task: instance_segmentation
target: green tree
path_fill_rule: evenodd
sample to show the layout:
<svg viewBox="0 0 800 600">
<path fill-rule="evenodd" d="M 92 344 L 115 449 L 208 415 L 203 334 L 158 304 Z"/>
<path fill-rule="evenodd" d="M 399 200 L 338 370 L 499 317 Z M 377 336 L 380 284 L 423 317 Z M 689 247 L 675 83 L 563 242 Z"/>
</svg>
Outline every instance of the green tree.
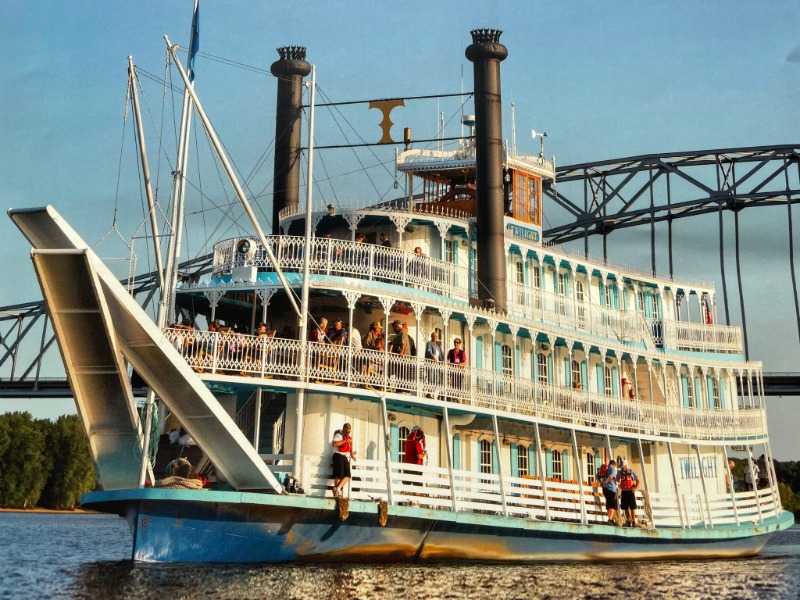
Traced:
<svg viewBox="0 0 800 600">
<path fill-rule="evenodd" d="M 28 508 L 36 506 L 48 476 L 48 462 L 44 453 L 44 433 L 28 412 L 15 412 L 0 415 L 0 506 L 16 508 Z"/>
<path fill-rule="evenodd" d="M 47 481 L 42 492 L 40 503 L 41 507 L 72 510 L 78 502 L 82 494 L 96 487 L 96 477 L 82 424 L 77 415 L 66 415 L 58 418 L 55 423 L 48 421 L 49 431 L 46 437 L 46 454 L 53 458 Z"/>
</svg>

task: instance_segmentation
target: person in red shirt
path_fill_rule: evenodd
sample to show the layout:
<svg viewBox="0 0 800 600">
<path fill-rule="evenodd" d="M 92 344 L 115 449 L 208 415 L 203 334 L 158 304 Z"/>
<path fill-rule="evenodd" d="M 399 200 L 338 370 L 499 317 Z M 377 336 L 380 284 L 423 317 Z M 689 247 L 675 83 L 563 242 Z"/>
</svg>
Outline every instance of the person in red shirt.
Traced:
<svg viewBox="0 0 800 600">
<path fill-rule="evenodd" d="M 418 426 L 414 426 L 412 430 L 405 441 L 404 450 L 403 462 L 407 464 L 419 465 L 423 465 L 426 452 L 424 445 L 424 434 Z M 405 485 L 416 485 L 421 486 L 422 482 L 413 482 L 405 481 Z M 409 474 L 420 475 L 419 471 L 408 471 Z"/>
</svg>

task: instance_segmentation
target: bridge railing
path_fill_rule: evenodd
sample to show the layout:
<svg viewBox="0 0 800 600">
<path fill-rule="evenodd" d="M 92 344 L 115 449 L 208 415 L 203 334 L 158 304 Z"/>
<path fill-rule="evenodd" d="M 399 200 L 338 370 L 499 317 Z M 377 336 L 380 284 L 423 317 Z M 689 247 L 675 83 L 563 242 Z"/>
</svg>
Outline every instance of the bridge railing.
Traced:
<svg viewBox="0 0 800 600">
<path fill-rule="evenodd" d="M 307 377 L 312 383 L 341 385 L 430 396 L 456 403 L 533 416 L 569 425 L 643 434 L 706 440 L 742 439 L 766 434 L 766 421 L 763 409 L 699 409 L 681 406 L 677 398 L 669 398 L 670 405 L 630 400 L 542 382 L 532 379 L 492 371 L 368 349 L 356 350 L 350 346 L 304 342 L 308 363 Z M 163 333 L 196 371 L 235 376 L 275 378 L 295 380 L 303 376 L 300 360 L 302 343 L 298 340 L 167 328 Z"/>
</svg>

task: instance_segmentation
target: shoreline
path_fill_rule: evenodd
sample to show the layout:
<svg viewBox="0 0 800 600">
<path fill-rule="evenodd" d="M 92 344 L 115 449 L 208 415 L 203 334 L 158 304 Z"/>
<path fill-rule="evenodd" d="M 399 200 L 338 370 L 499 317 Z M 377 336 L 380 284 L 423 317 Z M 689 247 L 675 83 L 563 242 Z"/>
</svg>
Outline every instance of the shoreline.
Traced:
<svg viewBox="0 0 800 600">
<path fill-rule="evenodd" d="M 34 508 L 29 509 L 9 508 L 0 508 L 0 513 L 16 513 L 39 514 L 77 514 L 81 515 L 102 514 L 96 511 L 86 510 L 78 508 L 71 510 L 64 509 L 60 510 L 56 509 Z"/>
</svg>

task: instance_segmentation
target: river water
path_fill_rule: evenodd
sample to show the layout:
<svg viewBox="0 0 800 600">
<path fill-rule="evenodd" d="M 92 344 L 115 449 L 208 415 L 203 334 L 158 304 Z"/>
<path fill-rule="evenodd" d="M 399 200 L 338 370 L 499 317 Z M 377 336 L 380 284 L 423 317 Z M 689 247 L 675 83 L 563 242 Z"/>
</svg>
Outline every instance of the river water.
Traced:
<svg viewBox="0 0 800 600">
<path fill-rule="evenodd" d="M 198 565 L 158 565 L 134 564 L 130 559 L 131 536 L 123 519 L 105 515 L 0 513 L 0 598 L 94 598 L 175 600 L 194 597 L 227 599 L 264 598 L 308 599 L 313 598 L 491 598 L 643 598 L 800 598 L 800 525 L 773 537 L 759 557 L 735 560 L 596 563 L 513 565 L 388 565 L 382 566 Z"/>
</svg>

